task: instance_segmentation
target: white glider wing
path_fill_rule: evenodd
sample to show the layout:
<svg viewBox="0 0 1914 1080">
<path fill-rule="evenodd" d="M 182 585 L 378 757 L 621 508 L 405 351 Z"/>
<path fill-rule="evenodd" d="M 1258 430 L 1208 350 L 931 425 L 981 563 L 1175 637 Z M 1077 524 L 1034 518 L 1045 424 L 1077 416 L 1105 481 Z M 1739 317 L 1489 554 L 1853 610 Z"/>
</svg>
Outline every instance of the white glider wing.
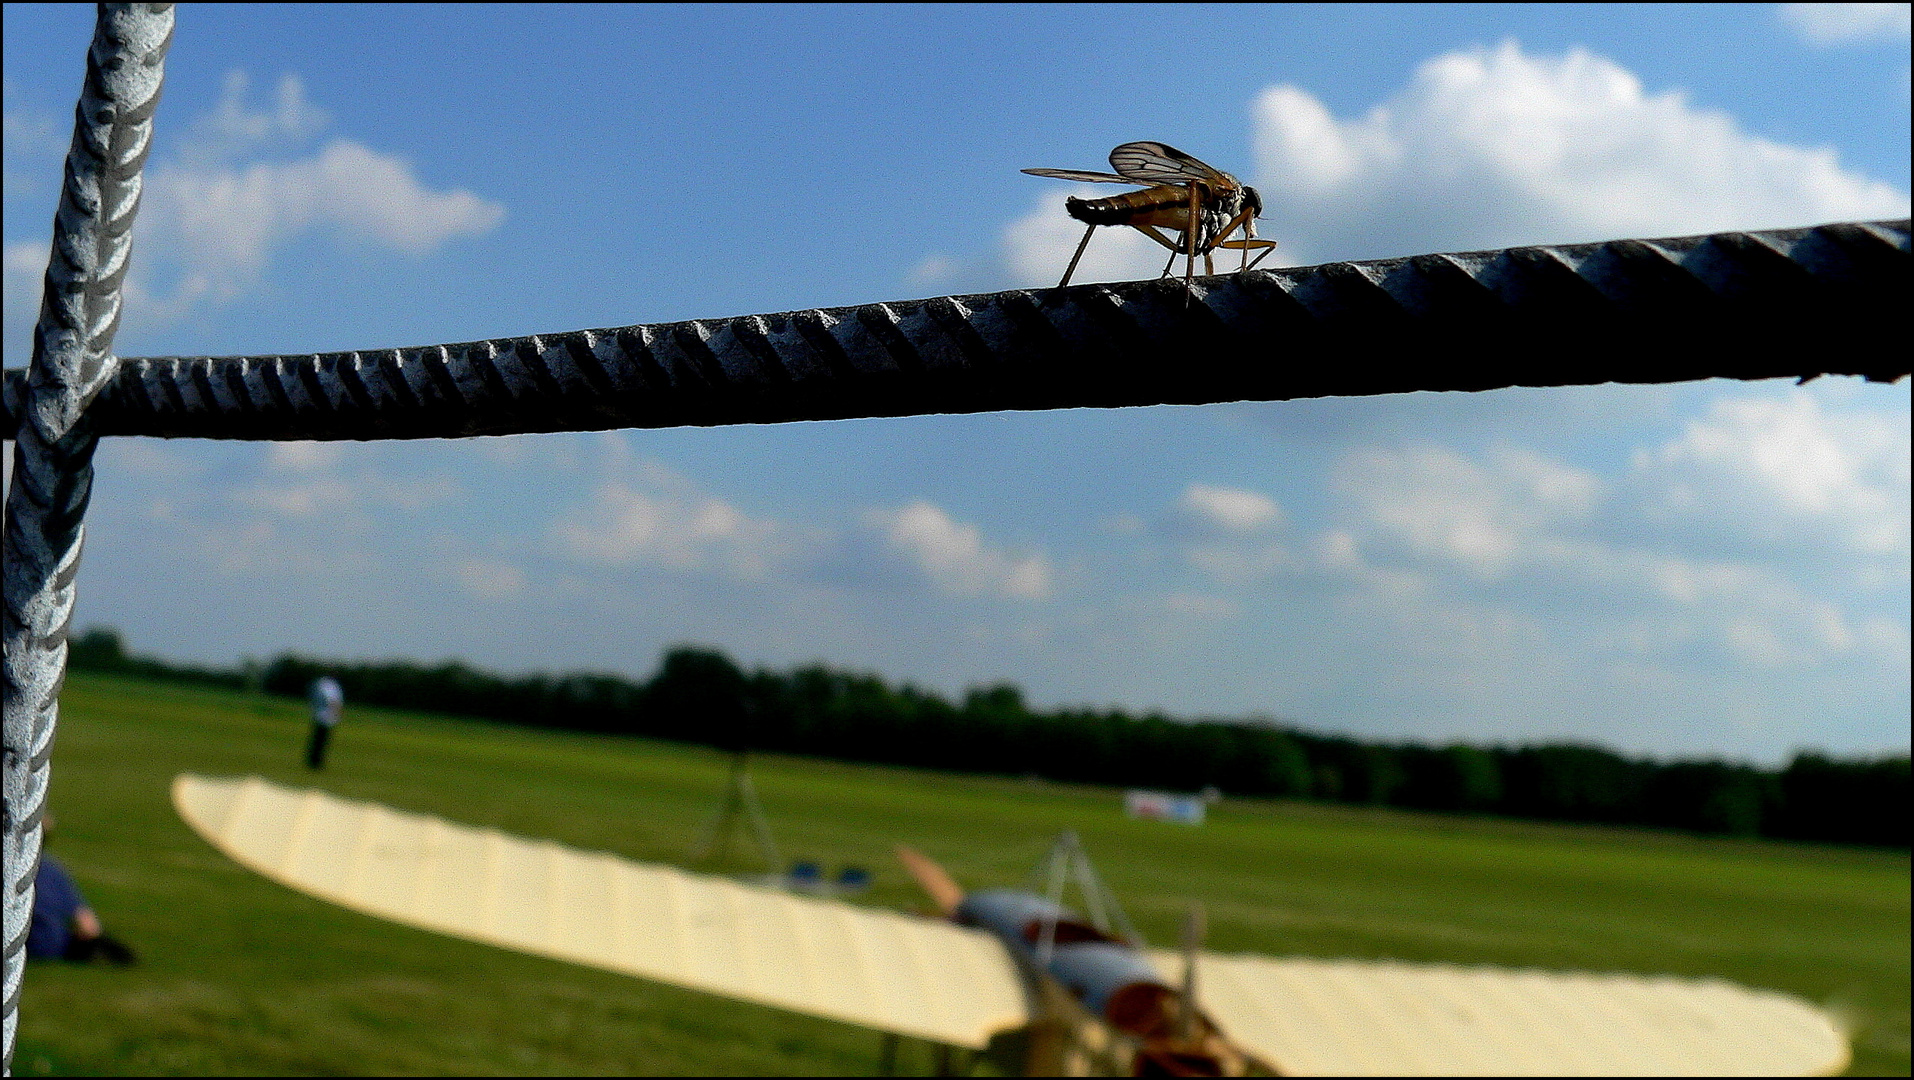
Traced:
<svg viewBox="0 0 1914 1080">
<path fill-rule="evenodd" d="M 1827 1015 L 1796 998 L 1719 981 L 1618 974 L 1568 973 L 1380 961 L 1328 960 L 1203 953 L 1199 962 L 1197 995 L 1202 1008 L 1237 1045 L 1288 1075 L 1556 1075 L 1827 1075 L 1841 1072 L 1850 1060 L 1847 1038 Z M 1179 982 L 1183 963 L 1178 953 L 1156 949 L 1151 956 L 1159 971 Z"/>
<path fill-rule="evenodd" d="M 289 887 L 364 913 L 445 934 L 885 1031 L 981 1050 L 995 1033 L 1030 1022 L 1026 993 L 1003 946 L 987 933 L 942 922 L 800 896 L 510 835 L 256 779 L 211 779 L 182 774 L 172 786 L 177 811 L 208 841 L 243 865 Z M 1795 998 L 1714 980 L 1203 953 L 1198 981 L 1200 1005 L 1238 1046 L 1290 1075 L 1805 1075 L 1839 1073 L 1849 1061 L 1846 1036 L 1826 1014 Z M 1180 955 L 1156 950 L 1151 959 L 1172 984 L 1180 983 Z"/>
<path fill-rule="evenodd" d="M 213 779 L 181 774 L 171 791 L 178 813 L 209 842 L 239 863 L 285 886 L 370 915 L 466 939 L 936 1042 L 982 1050 L 993 1033 L 1029 1022 L 1025 991 L 1004 946 L 989 934 L 939 921 L 812 898 L 482 829 L 308 790 L 286 788 L 255 777 Z"/>
</svg>

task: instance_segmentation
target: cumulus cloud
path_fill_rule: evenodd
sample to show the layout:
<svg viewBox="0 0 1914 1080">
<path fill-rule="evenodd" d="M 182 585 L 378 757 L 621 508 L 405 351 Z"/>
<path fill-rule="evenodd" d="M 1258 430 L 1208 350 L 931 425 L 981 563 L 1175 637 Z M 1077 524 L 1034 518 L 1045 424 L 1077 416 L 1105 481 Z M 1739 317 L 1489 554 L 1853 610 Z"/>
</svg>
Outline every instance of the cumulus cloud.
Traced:
<svg viewBox="0 0 1914 1080">
<path fill-rule="evenodd" d="M 751 517 L 729 503 L 696 489 L 687 481 L 657 466 L 640 469 L 640 480 L 608 479 L 599 484 L 588 502 L 559 521 L 552 530 L 565 552 L 586 562 L 619 567 L 643 566 L 679 572 L 699 572 L 744 579 L 761 579 L 791 555 L 791 539 L 777 522 Z"/>
<path fill-rule="evenodd" d="M 147 188 L 155 233 L 177 235 L 194 264 L 229 265 L 252 272 L 263 266 L 271 248 L 304 231 L 320 227 L 408 254 L 425 254 L 453 239 L 488 231 L 503 218 L 503 209 L 466 191 L 435 192 L 422 185 L 406 162 L 347 140 L 335 140 L 314 157 L 287 163 L 201 171 L 166 167 L 156 168 Z"/>
<path fill-rule="evenodd" d="M 1731 398 L 1714 401 L 1704 415 L 1689 421 L 1681 435 L 1655 448 L 1638 449 L 1632 461 L 1638 480 L 1648 486 L 1649 510 L 1692 528 L 1697 521 L 1708 524 L 1713 535 L 1729 530 L 1769 551 L 1811 549 L 1822 553 L 1858 556 L 1878 577 L 1906 579 L 1909 553 L 1910 416 L 1905 409 L 1859 408 L 1834 409 L 1813 395 Z"/>
<path fill-rule="evenodd" d="M 1449 561 L 1483 578 L 1501 577 L 1529 554 L 1535 536 L 1552 523 L 1588 516 L 1601 492 L 1602 484 L 1594 475 L 1522 450 L 1498 449 L 1481 462 L 1441 446 L 1400 451 L 1368 450 L 1349 454 L 1338 468 L 1336 485 L 1360 510 L 1369 526 L 1409 551 Z"/>
<path fill-rule="evenodd" d="M 436 189 L 422 180 L 409 160 L 340 137 L 303 156 L 287 156 L 319 135 L 331 120 L 309 100 L 297 75 L 283 75 L 263 108 L 250 103 L 251 83 L 243 70 L 227 74 L 217 106 L 191 122 L 172 157 L 151 161 L 144 177 L 136 261 L 125 286 L 131 318 L 165 321 L 181 317 L 203 305 L 230 302 L 256 286 L 285 246 L 312 235 L 373 251 L 423 257 L 455 241 L 492 231 L 505 218 L 503 205 L 462 189 Z M 11 332 L 37 317 L 40 282 L 46 265 L 47 241 L 11 242 L 4 251 L 5 316 Z M 37 136 L 36 121 L 7 113 L 9 166 Z"/>
<path fill-rule="evenodd" d="M 1317 538 L 1316 565 L 1401 608 L 1404 618 L 1478 621 L 1494 613 L 1526 612 L 1551 635 L 1593 649 L 1668 658 L 1684 648 L 1705 647 L 1746 666 L 1812 664 L 1862 648 L 1888 658 L 1906 634 L 1883 620 L 1845 610 L 1838 597 L 1820 594 L 1775 563 L 1712 549 L 1706 537 L 1684 527 L 1656 530 L 1643 521 L 1637 498 L 1653 498 L 1699 473 L 1726 467 L 1744 482 L 1765 488 L 1752 496 L 1755 505 L 1785 505 L 1802 494 L 1800 477 L 1756 463 L 1733 466 L 1697 446 L 1714 447 L 1721 430 L 1739 434 L 1736 409 L 1725 420 L 1649 454 L 1628 487 L 1606 484 L 1585 470 L 1526 451 L 1503 449 L 1476 456 L 1438 447 L 1352 452 L 1337 469 L 1336 483 L 1347 511 L 1343 525 Z M 1717 492 L 1706 513 L 1731 516 L 1749 507 Z M 1826 463 L 1808 468 L 1818 475 L 1844 476 L 1841 467 Z M 1801 505 L 1808 514 L 1826 512 L 1818 494 Z"/>
<path fill-rule="evenodd" d="M 248 102 L 251 80 L 246 71 L 234 69 L 223 78 L 221 97 L 213 111 L 195 120 L 182 152 L 193 158 L 206 158 L 243 151 L 258 144 L 276 140 L 304 140 L 317 134 L 330 123 L 330 115 L 307 99 L 302 80 L 294 73 L 284 73 L 275 88 L 271 108 L 264 110 L 253 109 Z"/>
<path fill-rule="evenodd" d="M 1052 595 L 1054 571 L 1042 554 L 1018 554 L 985 540 L 978 526 L 959 522 L 933 503 L 921 499 L 895 511 L 868 511 L 865 521 L 878 530 L 893 554 L 901 557 L 942 591 L 959 597 L 993 597 L 1024 600 L 1042 600 Z"/>
<path fill-rule="evenodd" d="M 1248 533 L 1268 528 L 1281 523 L 1281 511 L 1273 499 L 1258 492 L 1193 483 L 1185 489 L 1178 502 L 1179 509 L 1192 518 L 1218 530 L 1233 533 Z"/>
<path fill-rule="evenodd" d="M 1692 105 L 1682 91 L 1649 92 L 1632 71 L 1581 48 L 1559 56 L 1530 55 L 1512 41 L 1499 46 L 1450 52 L 1423 63 L 1405 88 L 1358 119 L 1339 120 L 1310 92 L 1290 84 L 1268 88 L 1254 102 L 1255 176 L 1269 209 L 1264 231 L 1290 242 L 1310 259 L 1377 257 L 1418 252 L 1800 225 L 1845 219 L 1906 216 L 1909 194 L 1842 167 L 1833 149 L 1790 146 L 1746 133 L 1728 114 Z"/>
<path fill-rule="evenodd" d="M 1237 582 L 1260 579 L 1278 571 L 1296 568 L 1297 560 L 1277 535 L 1286 522 L 1277 502 L 1264 493 L 1192 482 L 1186 487 L 1161 525 L 1161 535 L 1180 548 L 1182 558 L 1189 566 L 1220 582 Z"/>
<path fill-rule="evenodd" d="M 173 285 L 157 289 L 144 279 L 136 283 L 140 307 L 176 317 L 202 301 L 230 301 L 257 282 L 276 250 L 309 233 L 416 256 L 428 254 L 454 240 L 488 232 L 504 218 L 504 207 L 464 190 L 436 191 L 421 183 L 406 160 L 339 138 L 309 158 L 279 163 L 256 163 L 245 166 L 154 166 L 149 175 L 142 212 L 143 251 L 177 271 Z"/>
<path fill-rule="evenodd" d="M 1903 3 L 1788 3 L 1777 6 L 1781 19 L 1807 42 L 1819 46 L 1841 45 L 1860 42 L 1906 40 L 1910 33 L 1910 5 Z"/>
<path fill-rule="evenodd" d="M 282 77 L 269 107 L 257 110 L 248 104 L 249 79 L 238 71 L 229 74 L 215 110 L 195 121 L 176 158 L 150 164 L 145 180 L 140 223 L 140 259 L 126 288 L 142 318 L 176 318 L 202 304 L 231 301 L 256 285 L 279 250 L 308 235 L 321 235 L 339 243 L 414 256 L 426 255 L 456 240 L 487 233 L 504 219 L 504 206 L 468 191 L 435 189 L 420 179 L 410 161 L 340 137 L 305 156 L 259 160 L 261 155 L 308 141 L 329 123 L 326 113 L 308 101 L 296 75 Z"/>
<path fill-rule="evenodd" d="M 1750 134 L 1725 112 L 1694 106 L 1680 89 L 1652 92 L 1628 69 L 1580 47 L 1558 56 L 1531 54 L 1513 42 L 1440 54 L 1421 65 L 1403 88 L 1358 118 L 1338 119 L 1315 94 L 1295 85 L 1272 85 L 1251 104 L 1252 170 L 1238 170 L 1260 188 L 1267 209 L 1260 232 L 1280 242 L 1269 266 L 1485 248 L 1815 224 L 1838 220 L 1906 216 L 1909 194 L 1842 166 L 1833 149 L 1789 145 Z M 1060 276 L 1084 231 L 1062 208 L 1069 191 L 1060 186 L 1004 229 L 1003 252 L 1010 275 L 1022 286 L 1048 285 Z M 1157 276 L 1166 254 L 1134 229 L 1098 229 L 1078 268 L 1077 281 L 1124 280 Z"/>
</svg>

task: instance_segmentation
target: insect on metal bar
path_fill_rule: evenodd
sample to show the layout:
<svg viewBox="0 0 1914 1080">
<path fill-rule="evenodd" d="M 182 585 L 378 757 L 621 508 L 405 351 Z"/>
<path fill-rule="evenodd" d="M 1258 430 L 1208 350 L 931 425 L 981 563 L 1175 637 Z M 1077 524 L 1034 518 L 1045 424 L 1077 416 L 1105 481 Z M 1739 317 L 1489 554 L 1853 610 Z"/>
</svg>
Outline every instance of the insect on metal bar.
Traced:
<svg viewBox="0 0 1914 1080">
<path fill-rule="evenodd" d="M 1239 271 L 1254 268 L 1276 245 L 1274 241 L 1255 238 L 1254 221 L 1261 215 L 1262 203 L 1257 191 L 1236 178 L 1166 144 L 1147 140 L 1118 145 L 1109 156 L 1116 173 L 1032 168 L 1021 171 L 1031 175 L 1093 183 L 1121 183 L 1141 186 L 1145 189 L 1104 199 L 1067 199 L 1066 212 L 1088 226 L 1058 287 L 1066 287 L 1095 229 L 1100 225 L 1133 227 L 1171 251 L 1162 275 L 1171 274 L 1178 254 L 1186 257 L 1186 281 L 1193 278 L 1196 256 L 1203 256 L 1206 274 L 1214 274 L 1213 251 L 1219 247 L 1243 252 Z M 1175 242 L 1157 229 L 1166 227 L 1181 235 Z M 1253 263 L 1248 257 L 1251 249 L 1261 251 Z M 1241 239 L 1228 239 L 1240 228 Z"/>
</svg>

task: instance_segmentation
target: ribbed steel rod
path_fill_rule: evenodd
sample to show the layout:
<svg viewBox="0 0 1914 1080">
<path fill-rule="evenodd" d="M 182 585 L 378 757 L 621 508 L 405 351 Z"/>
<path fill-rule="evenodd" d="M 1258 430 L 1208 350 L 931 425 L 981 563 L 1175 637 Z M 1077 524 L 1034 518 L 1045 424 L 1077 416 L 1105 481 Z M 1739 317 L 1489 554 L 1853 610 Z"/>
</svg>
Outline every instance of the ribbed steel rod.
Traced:
<svg viewBox="0 0 1914 1080">
<path fill-rule="evenodd" d="M 91 411 L 101 434 L 250 439 L 387 439 L 1051 408 L 1191 403 L 1507 387 L 1849 374 L 1890 381 L 1910 373 L 1905 351 L 1880 347 L 1900 334 L 1912 279 L 1908 220 L 1350 262 L 1198 279 L 1192 291 L 1177 279 L 1031 290 L 393 349 L 288 356 L 129 359 Z"/>
<path fill-rule="evenodd" d="M 174 22 L 171 5 L 100 5 L 55 222 L 31 366 L 18 386 L 9 378 L 6 430 L 18 438 L 4 524 L 4 701 L 3 810 L 0 814 L 4 848 L 4 1061 L 11 1063 L 56 723 L 77 574 L 97 436 L 88 405 L 116 374 L 111 345 L 119 323 L 122 283 L 131 251 L 131 234 Z"/>
</svg>

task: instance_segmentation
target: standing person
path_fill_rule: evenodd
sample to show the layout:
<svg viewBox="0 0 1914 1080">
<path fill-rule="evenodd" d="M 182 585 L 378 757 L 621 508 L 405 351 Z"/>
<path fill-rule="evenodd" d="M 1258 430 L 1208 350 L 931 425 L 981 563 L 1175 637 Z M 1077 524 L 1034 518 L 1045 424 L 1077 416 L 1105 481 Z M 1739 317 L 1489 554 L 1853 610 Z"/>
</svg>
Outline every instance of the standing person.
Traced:
<svg viewBox="0 0 1914 1080">
<path fill-rule="evenodd" d="M 329 675 L 320 677 L 312 683 L 309 694 L 313 725 L 307 755 L 307 765 L 314 770 L 322 770 L 331 730 L 340 718 L 344 697 L 340 684 Z"/>
</svg>

